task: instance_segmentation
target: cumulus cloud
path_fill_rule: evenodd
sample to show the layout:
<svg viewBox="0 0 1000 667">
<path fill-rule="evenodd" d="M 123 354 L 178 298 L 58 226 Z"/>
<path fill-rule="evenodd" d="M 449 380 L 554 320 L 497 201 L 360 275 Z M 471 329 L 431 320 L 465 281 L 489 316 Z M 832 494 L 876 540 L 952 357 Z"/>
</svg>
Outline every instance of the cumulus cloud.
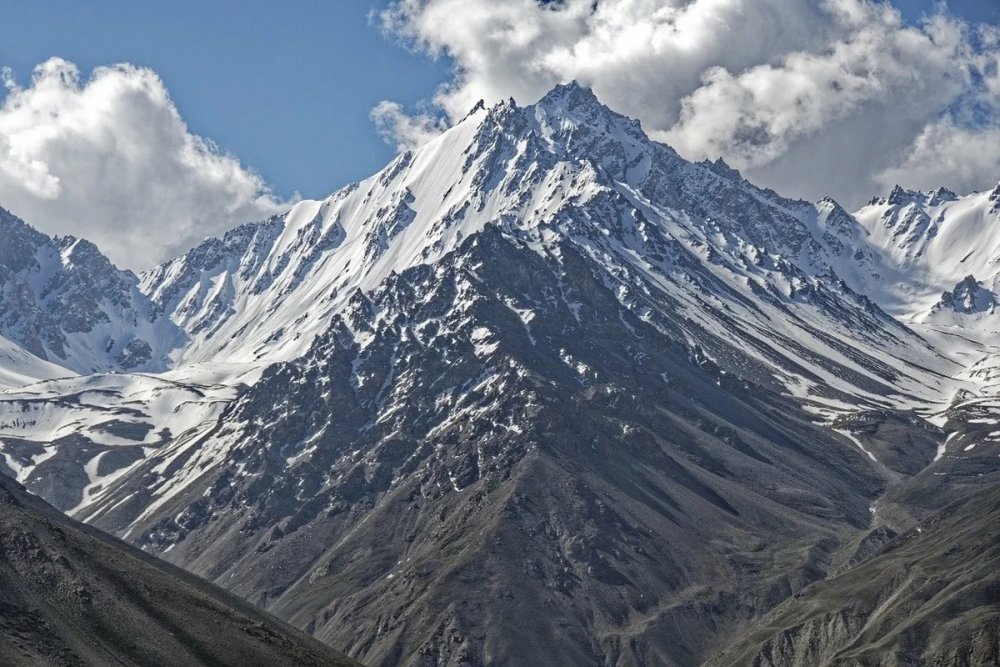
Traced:
<svg viewBox="0 0 1000 667">
<path fill-rule="evenodd" d="M 959 192 L 968 192 L 995 185 L 1000 179 L 1000 126 L 978 128 L 962 127 L 949 118 L 929 125 L 920 133 L 900 164 L 889 168 L 878 174 L 878 181 L 887 189 L 898 183 L 905 183 L 908 187 L 926 190 L 934 189 L 944 184 Z"/>
<path fill-rule="evenodd" d="M 963 41 L 956 26 L 939 17 L 924 30 L 902 29 L 892 21 L 861 26 L 850 40 L 836 43 L 824 53 L 796 52 L 783 57 L 778 64 L 754 66 L 737 75 L 717 66 L 704 74 L 701 86 L 683 100 L 680 121 L 665 133 L 680 149 L 699 156 L 725 153 L 740 166 L 750 167 L 769 162 L 783 155 L 792 143 L 858 111 L 863 104 L 881 100 L 899 107 L 900 114 L 935 113 L 964 87 L 960 72 L 953 72 L 952 60 L 961 53 Z"/>
<path fill-rule="evenodd" d="M 8 93 L 0 109 L 0 204 L 47 233 L 80 235 L 97 243 L 118 265 L 141 270 L 237 223 L 268 216 L 283 209 L 259 175 L 243 167 L 236 158 L 223 153 L 209 141 L 190 132 L 155 72 L 126 64 L 97 68 L 85 82 L 74 64 L 55 57 L 37 66 L 29 86 L 19 87 L 8 70 L 2 75 Z"/>
<path fill-rule="evenodd" d="M 813 198 L 832 193 L 851 205 L 869 198 L 891 171 L 905 181 L 922 179 L 922 173 L 906 169 L 926 151 L 924 135 L 940 130 L 945 117 L 961 132 L 965 125 L 956 109 L 995 86 L 997 44 L 990 28 L 972 26 L 942 11 L 918 25 L 906 24 L 892 4 L 868 0 L 600 0 L 398 0 L 380 15 L 385 30 L 433 56 L 447 55 L 454 64 L 453 79 L 435 93 L 432 102 L 454 122 L 480 99 L 492 103 L 511 96 L 521 103 L 532 103 L 555 84 L 573 79 L 592 87 L 600 99 L 618 111 L 637 118 L 654 138 L 668 142 L 690 159 L 722 157 L 762 183 L 788 194 Z M 997 178 L 985 160 L 961 181 L 982 185 Z M 408 127 L 396 106 L 393 126 Z"/>
</svg>

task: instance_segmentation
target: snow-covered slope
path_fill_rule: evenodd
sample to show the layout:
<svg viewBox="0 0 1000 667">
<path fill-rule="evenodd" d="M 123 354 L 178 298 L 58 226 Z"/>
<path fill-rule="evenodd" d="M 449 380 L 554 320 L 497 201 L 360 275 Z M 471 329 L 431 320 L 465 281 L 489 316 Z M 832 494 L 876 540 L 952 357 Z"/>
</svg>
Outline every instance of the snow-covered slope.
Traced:
<svg viewBox="0 0 1000 667">
<path fill-rule="evenodd" d="M 908 191 L 896 186 L 888 197 L 874 199 L 850 218 L 854 225 L 844 225 L 838 235 L 847 246 L 862 249 L 864 257 L 841 267 L 841 273 L 853 288 L 868 295 L 890 314 L 923 337 L 941 355 L 953 362 L 957 368 L 947 373 L 959 382 L 962 397 L 967 392 L 986 397 L 995 396 L 1000 386 L 1000 337 L 1000 233 L 1000 184 L 992 190 L 960 196 L 944 188 L 927 192 Z M 949 402 L 951 392 L 943 400 Z"/>
<path fill-rule="evenodd" d="M 43 360 L 28 352 L 23 348 L 0 336 L 0 390 L 34 383 L 40 380 L 44 380 L 75 375 L 71 370 Z"/>
<path fill-rule="evenodd" d="M 81 373 L 127 370 L 166 370 L 169 351 L 185 342 L 183 332 L 159 312 L 138 288 L 138 278 L 130 272 L 118 270 L 92 243 L 71 237 L 48 238 L 5 210 L 0 209 L 0 334 L 36 356 Z"/>
<path fill-rule="evenodd" d="M 72 513 L 73 509 L 101 499 L 114 481 L 147 458 L 156 458 L 168 469 L 174 448 L 185 447 L 215 426 L 223 410 L 238 394 L 241 386 L 256 379 L 259 369 L 231 365 L 205 364 L 157 375 L 137 374 L 98 374 L 76 377 L 64 377 L 0 391 L 0 469 L 60 509 Z M 168 474 L 163 481 L 176 484 L 179 480 Z"/>
<path fill-rule="evenodd" d="M 573 84 L 557 88 L 534 107 L 520 108 L 509 102 L 490 109 L 479 106 L 455 127 L 417 151 L 401 155 L 383 171 L 324 200 L 299 202 L 287 215 L 240 228 L 142 276 L 143 291 L 189 334 L 192 342 L 177 355 L 176 364 L 205 360 L 252 361 L 290 360 L 301 356 L 358 289 L 368 292 L 389 277 L 418 264 L 432 264 L 490 224 L 527 241 L 543 253 L 561 239 L 574 238 L 619 286 L 622 299 L 655 320 L 655 309 L 637 299 L 637 289 L 653 295 L 669 292 L 692 320 L 691 341 L 698 341 L 700 329 L 745 338 L 755 360 L 785 388 L 805 397 L 841 392 L 878 402 L 880 394 L 893 394 L 891 402 L 939 394 L 944 390 L 933 376 L 919 371 L 944 364 L 874 304 L 839 280 L 835 270 L 865 251 L 842 243 L 842 230 L 828 231 L 829 226 L 855 224 L 805 202 L 790 201 L 751 185 L 722 163 L 686 163 L 671 148 L 651 142 L 636 123 L 601 106 L 589 91 Z"/>
<path fill-rule="evenodd" d="M 143 291 L 191 335 L 192 342 L 180 353 L 176 363 L 209 360 L 286 360 L 300 356 L 357 289 L 371 289 L 389 276 L 420 262 L 430 262 L 455 248 L 457 243 L 497 217 L 510 204 L 498 197 L 490 208 L 481 202 L 475 211 L 469 208 L 477 184 L 464 177 L 474 157 L 467 152 L 488 111 L 479 108 L 463 123 L 416 154 L 404 153 L 380 173 L 320 201 L 303 201 L 295 205 L 286 215 L 235 229 L 220 240 L 211 239 L 180 258 L 142 275 Z M 480 198 L 496 193 L 481 191 Z"/>
<path fill-rule="evenodd" d="M 1000 288 L 1000 185 L 991 191 L 960 196 L 945 189 L 929 192 L 906 191 L 897 186 L 888 197 L 876 199 L 856 213 L 855 217 L 868 233 L 868 242 L 882 254 L 884 268 L 892 272 L 877 288 L 880 304 L 894 314 L 915 321 L 935 322 L 977 328 L 976 321 L 996 321 L 995 310 Z"/>
</svg>

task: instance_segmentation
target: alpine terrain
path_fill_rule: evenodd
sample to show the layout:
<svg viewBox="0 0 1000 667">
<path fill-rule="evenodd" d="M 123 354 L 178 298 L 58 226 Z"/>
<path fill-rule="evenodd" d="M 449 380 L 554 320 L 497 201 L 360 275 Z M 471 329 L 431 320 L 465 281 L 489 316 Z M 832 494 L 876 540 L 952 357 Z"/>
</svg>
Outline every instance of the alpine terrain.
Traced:
<svg viewBox="0 0 1000 667">
<path fill-rule="evenodd" d="M 0 215 L 0 469 L 62 511 L 226 589 L 361 661 L 371 665 L 590 664 L 986 664 L 1000 656 L 1000 592 L 996 579 L 1000 425 L 1000 187 L 985 193 L 895 191 L 852 214 L 831 199 L 809 204 L 754 186 L 722 161 L 690 163 L 573 82 L 555 88 L 535 105 L 478 105 L 454 127 L 371 176 L 320 201 L 299 201 L 285 215 L 241 226 L 141 275 L 120 271 L 84 240 L 45 237 L 8 213 Z"/>
</svg>

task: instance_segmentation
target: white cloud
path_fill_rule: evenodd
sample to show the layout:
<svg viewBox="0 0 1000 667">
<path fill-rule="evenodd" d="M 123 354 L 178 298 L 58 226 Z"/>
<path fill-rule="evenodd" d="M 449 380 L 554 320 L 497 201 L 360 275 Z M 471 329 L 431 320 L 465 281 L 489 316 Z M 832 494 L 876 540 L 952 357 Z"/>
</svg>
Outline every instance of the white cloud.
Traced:
<svg viewBox="0 0 1000 667">
<path fill-rule="evenodd" d="M 481 98 L 490 104 L 511 96 L 521 103 L 532 103 L 556 83 L 575 79 L 592 87 L 600 99 L 618 111 L 637 118 L 654 138 L 665 140 L 691 159 L 722 157 L 746 171 L 749 176 L 784 193 L 814 198 L 831 193 L 851 204 L 870 198 L 887 169 L 904 170 L 915 154 L 915 143 L 926 129 L 946 116 L 957 117 L 952 107 L 994 83 L 988 74 L 998 51 L 988 30 L 979 31 L 943 11 L 917 26 L 905 24 L 892 4 L 864 0 L 508 0 L 398 0 L 381 16 L 386 30 L 432 55 L 447 55 L 454 63 L 453 79 L 436 93 L 432 101 L 454 122 Z M 985 163 L 968 176 L 967 183 L 997 181 Z"/>
<path fill-rule="evenodd" d="M 942 186 L 961 192 L 991 188 L 1000 180 L 1000 28 L 984 25 L 975 30 L 972 38 L 979 48 L 966 54 L 965 61 L 977 85 L 961 90 L 961 95 L 945 114 L 931 119 L 922 127 L 898 162 L 879 172 L 875 179 L 886 189 L 899 182 L 909 188 L 930 189 Z"/>
<path fill-rule="evenodd" d="M 222 153 L 210 142 L 190 132 L 170 98 L 164 84 L 152 70 L 125 65 L 97 68 L 88 80 L 82 81 L 76 65 L 55 57 L 36 67 L 29 87 L 20 88 L 6 71 L 3 80 L 9 91 L 0 111 L 0 204 L 47 233 L 79 235 L 94 241 L 120 266 L 143 269 L 239 222 L 266 217 L 282 209 L 259 175 L 243 167 L 236 158 Z"/>
<path fill-rule="evenodd" d="M 977 128 L 962 127 L 948 117 L 927 126 L 918 136 L 901 163 L 881 172 L 877 178 L 886 190 L 898 183 L 904 184 L 909 188 L 931 190 L 943 185 L 959 192 L 968 192 L 988 188 L 1000 181 L 1000 125 Z"/>
<path fill-rule="evenodd" d="M 397 146 L 401 150 L 409 150 L 420 146 L 439 134 L 447 127 L 442 119 L 427 115 L 412 115 L 405 113 L 401 105 L 391 101 L 382 101 L 371 111 L 371 118 L 375 125 L 378 133 L 386 141 Z"/>
<path fill-rule="evenodd" d="M 856 30 L 849 41 L 837 42 L 823 53 L 795 52 L 783 57 L 777 65 L 758 65 L 735 75 L 722 68 L 713 68 L 704 75 L 701 87 L 684 99 L 680 121 L 664 134 L 681 150 L 702 158 L 724 153 L 741 168 L 768 163 L 784 154 L 792 143 L 854 113 L 873 102 L 883 102 L 899 108 L 900 114 L 929 114 L 939 112 L 964 86 L 962 73 L 954 71 L 953 60 L 963 52 L 961 35 L 954 25 L 938 18 L 923 30 L 901 28 L 890 20 L 870 24 Z"/>
</svg>

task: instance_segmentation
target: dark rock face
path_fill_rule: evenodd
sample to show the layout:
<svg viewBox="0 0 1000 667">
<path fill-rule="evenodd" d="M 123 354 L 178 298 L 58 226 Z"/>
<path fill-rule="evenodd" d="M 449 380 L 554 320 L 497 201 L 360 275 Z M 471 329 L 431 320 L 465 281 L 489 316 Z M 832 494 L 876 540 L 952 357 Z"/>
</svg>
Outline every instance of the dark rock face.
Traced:
<svg viewBox="0 0 1000 667">
<path fill-rule="evenodd" d="M 992 312 L 996 306 L 996 298 L 994 294 L 983 286 L 975 277 L 970 275 L 958 283 L 951 292 L 944 292 L 936 308 L 951 310 L 958 313 L 967 314 Z"/>
<path fill-rule="evenodd" d="M 36 231 L 8 212 L 0 208 L 0 334 L 37 356 L 78 372 L 117 370 L 165 370 L 166 353 L 183 342 L 183 333 L 138 291 L 138 278 L 130 272 L 118 270 L 94 245 L 84 240 L 66 237 L 52 239 Z"/>
<path fill-rule="evenodd" d="M 80 664 L 161 665 L 353 665 L 348 658 L 206 583 L 93 529 L 77 524 L 24 491 L 13 481 L 0 474 L 0 662 L 6 665 L 76 665 Z"/>
<path fill-rule="evenodd" d="M 990 213 L 1000 213 L 1000 183 L 990 191 L 989 201 L 991 202 Z"/>
<path fill-rule="evenodd" d="M 117 356 L 115 360 L 119 367 L 125 370 L 129 370 L 139 368 L 147 364 L 152 360 L 153 354 L 152 348 L 148 342 L 138 339 L 132 339 Z"/>
<path fill-rule="evenodd" d="M 877 460 L 881 465 L 904 476 L 914 475 L 925 469 L 934 459 L 938 447 L 946 436 L 942 429 L 935 427 L 916 414 L 886 410 L 871 410 L 857 412 L 835 419 L 834 426 L 852 433 Z"/>
</svg>

